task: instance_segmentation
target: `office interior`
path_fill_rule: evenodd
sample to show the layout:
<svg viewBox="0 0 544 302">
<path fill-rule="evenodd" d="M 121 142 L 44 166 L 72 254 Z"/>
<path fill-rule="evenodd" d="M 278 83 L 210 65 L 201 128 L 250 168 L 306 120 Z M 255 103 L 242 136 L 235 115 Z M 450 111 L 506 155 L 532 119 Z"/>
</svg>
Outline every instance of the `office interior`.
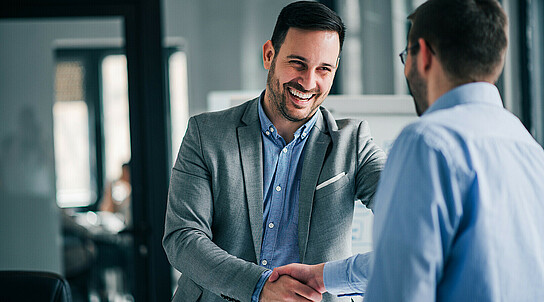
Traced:
<svg viewBox="0 0 544 302">
<path fill-rule="evenodd" d="M 54 0 L 34 1 L 20 0 L 0 4 L 0 240 L 0 270 L 50 271 L 60 274 L 70 282 L 74 301 L 168 301 L 173 293 L 179 273 L 170 267 L 161 246 L 169 176 L 190 116 L 207 111 L 224 109 L 258 96 L 265 87 L 267 73 L 262 64 L 262 45 L 270 38 L 279 10 L 292 1 L 242 0 L 152 0 L 72 1 Z M 347 32 L 339 67 L 331 93 L 324 104 L 337 118 L 350 117 L 367 119 L 377 143 L 387 151 L 402 127 L 417 118 L 406 84 L 398 53 L 404 49 L 409 25 L 405 17 L 423 0 L 326 0 L 320 1 L 338 12 L 346 24 Z M 509 45 L 505 69 L 497 84 L 506 108 L 517 116 L 540 144 L 544 146 L 544 0 L 501 0 L 510 20 Z M 371 250 L 372 213 L 358 204 L 353 226 L 354 253 Z"/>
</svg>

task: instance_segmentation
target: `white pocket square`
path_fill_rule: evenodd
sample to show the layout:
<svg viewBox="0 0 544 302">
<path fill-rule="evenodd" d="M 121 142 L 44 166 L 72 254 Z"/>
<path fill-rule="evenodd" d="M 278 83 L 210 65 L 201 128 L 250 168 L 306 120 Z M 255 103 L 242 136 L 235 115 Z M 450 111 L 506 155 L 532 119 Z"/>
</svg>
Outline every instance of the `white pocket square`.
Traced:
<svg viewBox="0 0 544 302">
<path fill-rule="evenodd" d="M 323 182 L 316 187 L 316 191 L 324 187 L 337 181 L 347 174 L 344 172 L 341 173 Z"/>
</svg>

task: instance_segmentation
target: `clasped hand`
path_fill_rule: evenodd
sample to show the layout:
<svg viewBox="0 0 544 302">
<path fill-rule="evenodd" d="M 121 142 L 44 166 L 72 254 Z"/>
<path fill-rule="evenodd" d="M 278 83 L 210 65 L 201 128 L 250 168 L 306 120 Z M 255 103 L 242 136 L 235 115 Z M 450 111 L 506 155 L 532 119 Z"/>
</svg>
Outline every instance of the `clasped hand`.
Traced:
<svg viewBox="0 0 544 302">
<path fill-rule="evenodd" d="M 264 302 L 273 301 L 321 301 L 325 288 L 323 280 L 323 270 L 324 264 L 308 265 L 295 263 L 279 267 L 274 269 L 271 275 L 265 284 L 261 293 L 260 300 Z"/>
</svg>

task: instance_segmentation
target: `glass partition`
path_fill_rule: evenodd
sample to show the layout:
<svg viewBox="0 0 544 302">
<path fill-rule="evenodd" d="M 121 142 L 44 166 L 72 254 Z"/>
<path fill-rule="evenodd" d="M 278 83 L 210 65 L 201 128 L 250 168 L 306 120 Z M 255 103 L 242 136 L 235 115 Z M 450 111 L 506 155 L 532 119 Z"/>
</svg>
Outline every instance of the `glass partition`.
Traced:
<svg viewBox="0 0 544 302">
<path fill-rule="evenodd" d="M 128 112 L 127 67 L 123 52 L 123 18 L 84 18 L 0 20 L 0 61 L 0 119 L 2 123 L 0 130 L 0 197 L 2 204 L 0 218 L 1 228 L 0 239 L 5 243 L 0 251 L 0 270 L 41 270 L 57 272 L 66 277 L 70 284 L 74 301 L 133 301 L 132 258 L 132 235 L 125 216 L 131 208 L 100 208 L 105 196 L 113 196 L 115 200 L 129 200 L 130 190 L 125 190 L 125 198 L 112 184 L 121 177 L 122 164 L 130 160 L 130 142 Z M 114 48 L 120 55 L 108 55 Z"/>
</svg>

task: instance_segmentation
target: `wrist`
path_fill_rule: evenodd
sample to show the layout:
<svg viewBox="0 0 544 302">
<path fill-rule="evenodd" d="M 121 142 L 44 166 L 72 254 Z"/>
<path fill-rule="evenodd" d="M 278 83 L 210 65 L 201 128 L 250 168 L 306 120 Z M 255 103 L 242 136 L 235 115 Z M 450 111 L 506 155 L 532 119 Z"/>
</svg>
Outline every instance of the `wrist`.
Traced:
<svg viewBox="0 0 544 302">
<path fill-rule="evenodd" d="M 256 302 L 260 301 L 260 297 L 263 289 L 268 279 L 272 272 L 273 271 L 267 270 L 263 272 L 257 284 L 256 284 L 254 292 L 252 296 L 252 302 Z"/>
<path fill-rule="evenodd" d="M 322 293 L 326 291 L 326 290 L 324 282 L 324 269 L 325 263 L 321 263 L 316 265 L 317 269 L 316 268 L 317 273 L 315 277 L 316 283 L 317 281 L 318 290 Z"/>
</svg>

